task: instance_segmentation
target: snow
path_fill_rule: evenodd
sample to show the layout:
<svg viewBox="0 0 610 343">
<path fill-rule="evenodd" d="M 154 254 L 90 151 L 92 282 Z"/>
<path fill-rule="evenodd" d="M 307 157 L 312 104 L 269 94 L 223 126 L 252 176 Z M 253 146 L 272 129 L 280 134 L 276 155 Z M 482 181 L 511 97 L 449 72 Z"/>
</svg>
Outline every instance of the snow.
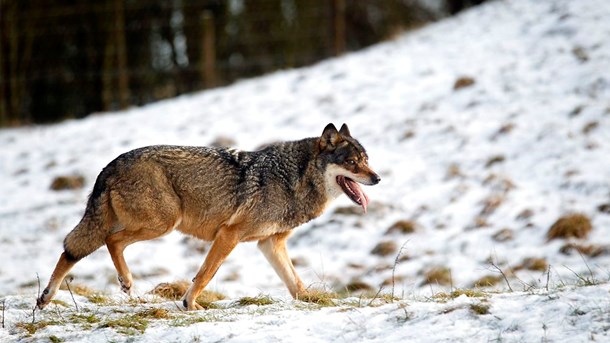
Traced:
<svg viewBox="0 0 610 343">
<path fill-rule="evenodd" d="M 105 113 L 55 125 L 0 130 L 0 261 L 0 297 L 4 303 L 0 341 L 47 341 L 51 335 L 69 342 L 127 341 L 320 341 L 422 342 L 523 341 L 581 342 L 607 340 L 610 317 L 610 255 L 591 257 L 559 252 L 566 243 L 610 246 L 610 215 L 597 207 L 610 203 L 610 75 L 610 3 L 599 0 L 507 0 L 491 2 L 371 48 L 306 68 L 284 71 L 221 88 L 115 113 Z M 252 149 L 266 143 L 319 135 L 327 122 L 348 123 L 352 133 L 368 150 L 371 166 L 383 177 L 380 185 L 364 188 L 372 202 L 365 216 L 344 196 L 319 218 L 296 229 L 289 243 L 290 255 L 300 261 L 297 269 L 303 280 L 313 287 L 340 290 L 351 281 L 362 281 L 384 294 L 394 293 L 399 299 L 392 302 L 356 296 L 338 301 L 338 306 L 322 307 L 291 300 L 285 288 L 254 244 L 241 244 L 233 252 L 207 288 L 226 294 L 229 300 L 219 301 L 220 308 L 189 314 L 180 312 L 173 302 L 156 300 L 146 293 L 159 283 L 191 278 L 203 261 L 205 244 L 175 233 L 158 240 L 135 244 L 126 250 L 125 257 L 135 277 L 134 299 L 121 294 L 108 252 L 102 248 L 73 268 L 74 284 L 86 285 L 114 299 L 111 305 L 97 305 L 75 294 L 78 311 L 66 290 L 56 296 L 69 307 L 53 304 L 36 314 L 36 321 L 58 321 L 29 335 L 17 324 L 31 322 L 38 274 L 44 286 L 62 249 L 62 240 L 81 217 L 86 199 L 100 170 L 119 153 L 148 144 L 208 145 L 220 136 L 235 139 L 237 148 Z M 92 313 L 104 321 L 153 307 L 168 309 L 172 319 L 152 319 L 144 332 L 128 335 L 93 323 L 90 329 L 65 319 L 76 313 Z M 594 227 L 588 239 L 547 241 L 546 231 L 562 215 L 575 212 L 587 214 Z M 469 289 L 481 276 L 499 276 L 499 267 L 510 280 L 482 290 L 481 296 L 437 297 L 452 290 Z M 54 177 L 73 174 L 85 176 L 85 188 L 58 192 L 48 189 Z M 424 273 L 436 266 L 450 268 L 451 285 L 424 284 Z M 511 270 L 527 258 L 545 258 L 551 271 Z M 271 295 L 275 303 L 263 306 L 238 306 L 234 301 L 243 296 Z M 414 220 L 418 227 L 413 234 L 385 233 L 398 220 Z M 369 253 L 381 241 L 390 241 L 403 250 L 382 257 Z M 465 76 L 475 79 L 473 86 L 453 90 L 456 79 Z M 508 228 L 513 238 L 502 242 L 492 236 Z M 470 305 L 489 306 L 487 314 L 475 314 Z M 200 320 L 180 327 L 174 324 L 183 318 Z M 344 207 L 354 209 L 356 214 L 335 213 Z M 395 286 L 381 285 L 394 278 Z M 532 216 L 519 216 L 526 209 Z"/>
</svg>

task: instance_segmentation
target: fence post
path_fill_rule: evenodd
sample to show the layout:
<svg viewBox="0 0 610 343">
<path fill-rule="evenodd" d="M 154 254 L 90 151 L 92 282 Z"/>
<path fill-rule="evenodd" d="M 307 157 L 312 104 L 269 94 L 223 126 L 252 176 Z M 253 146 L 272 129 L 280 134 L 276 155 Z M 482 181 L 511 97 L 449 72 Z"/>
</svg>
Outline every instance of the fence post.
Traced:
<svg viewBox="0 0 610 343">
<path fill-rule="evenodd" d="M 215 71 L 216 63 L 215 38 L 214 18 L 212 12 L 208 10 L 203 12 L 202 17 L 203 35 L 202 50 L 201 57 L 202 55 L 201 66 L 202 78 L 204 82 L 204 88 L 210 88 L 216 86 L 216 69 Z"/>
<path fill-rule="evenodd" d="M 346 34 L 345 11 L 345 0 L 333 0 L 332 3 L 333 27 L 334 46 L 334 52 L 335 56 L 338 56 L 345 52 L 346 48 Z"/>
</svg>

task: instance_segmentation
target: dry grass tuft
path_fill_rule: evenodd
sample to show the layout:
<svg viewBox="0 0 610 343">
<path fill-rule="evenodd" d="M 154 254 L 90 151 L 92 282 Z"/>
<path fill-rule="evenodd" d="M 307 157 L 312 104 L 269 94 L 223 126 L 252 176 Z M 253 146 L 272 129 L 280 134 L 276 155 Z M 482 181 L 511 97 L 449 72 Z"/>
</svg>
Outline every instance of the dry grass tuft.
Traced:
<svg viewBox="0 0 610 343">
<path fill-rule="evenodd" d="M 181 281 L 177 281 L 169 283 L 160 283 L 152 290 L 148 293 L 172 300 L 176 300 L 181 299 L 188 289 L 190 285 L 189 281 L 183 280 L 179 280 Z"/>
<path fill-rule="evenodd" d="M 548 267 L 548 264 L 545 258 L 538 258 L 528 257 L 530 258 L 525 258 L 522 262 L 522 263 L 515 267 L 515 270 L 519 270 L 524 269 L 535 271 L 543 271 L 541 272 L 547 271 Z"/>
<path fill-rule="evenodd" d="M 518 220 L 528 220 L 535 214 L 533 210 L 529 209 L 525 209 L 519 213 L 516 218 Z"/>
<path fill-rule="evenodd" d="M 43 329 L 51 325 L 58 325 L 62 324 L 56 321 L 48 321 L 42 320 L 34 323 L 30 322 L 20 322 L 15 324 L 15 327 L 21 329 L 25 331 L 30 335 L 34 335 L 39 329 Z"/>
<path fill-rule="evenodd" d="M 488 168 L 496 164 L 501 163 L 505 161 L 505 157 L 502 155 L 497 155 L 489 158 L 485 165 L 486 168 Z"/>
<path fill-rule="evenodd" d="M 610 246 L 606 245 L 607 246 L 592 244 L 587 245 L 583 245 L 572 243 L 568 243 L 560 248 L 560 252 L 564 254 L 569 255 L 574 252 L 591 257 L 595 257 L 607 255 L 610 255 Z"/>
<path fill-rule="evenodd" d="M 72 293 L 83 296 L 88 297 L 100 293 L 84 285 L 70 283 L 70 289 Z M 68 290 L 68 286 L 67 288 L 65 281 L 60 286 L 60 290 Z M 70 278 L 70 276 L 69 275 L 66 279 Z"/>
<path fill-rule="evenodd" d="M 503 202 L 504 201 L 504 197 L 500 195 L 495 194 L 489 196 L 482 201 L 483 208 L 482 208 L 480 212 L 480 216 L 486 217 L 490 215 L 496 211 Z"/>
<path fill-rule="evenodd" d="M 602 204 L 598 206 L 597 205 L 597 210 L 602 213 L 609 214 L 610 214 L 610 203 L 604 203 L 606 204 Z"/>
<path fill-rule="evenodd" d="M 455 163 L 451 163 L 447 169 L 447 171 L 445 177 L 446 180 L 451 180 L 451 179 L 464 177 L 464 175 L 461 170 L 458 164 Z"/>
<path fill-rule="evenodd" d="M 395 242 L 391 241 L 384 241 L 379 243 L 375 246 L 371 252 L 371 254 L 381 256 L 383 257 L 395 254 L 396 253 L 398 248 Z"/>
<path fill-rule="evenodd" d="M 587 123 L 582 130 L 583 134 L 587 135 L 588 134 L 599 127 L 599 122 L 598 121 L 594 121 Z"/>
<path fill-rule="evenodd" d="M 385 233 L 386 235 L 389 234 L 395 233 L 395 232 L 403 234 L 410 234 L 415 232 L 417 227 L 417 225 L 414 221 L 408 220 L 400 220 L 391 225 Z"/>
<path fill-rule="evenodd" d="M 490 287 L 492 287 L 502 282 L 503 282 L 503 277 L 499 275 L 487 275 L 480 278 L 474 282 L 472 286 L 475 288 Z"/>
<path fill-rule="evenodd" d="M 236 302 L 240 306 L 245 306 L 254 305 L 261 306 L 270 305 L 274 303 L 273 299 L 268 295 L 260 295 L 256 297 L 245 297 L 241 298 Z"/>
<path fill-rule="evenodd" d="M 352 280 L 345 286 L 346 292 L 351 293 L 361 291 L 373 291 L 374 289 L 372 286 L 360 280 Z"/>
<path fill-rule="evenodd" d="M 91 303 L 99 305 L 106 305 L 111 303 L 111 299 L 108 297 L 102 294 L 98 293 L 87 296 L 87 298 Z"/>
<path fill-rule="evenodd" d="M 562 238 L 566 239 L 571 238 L 576 238 L 581 239 L 586 238 L 592 229 L 592 225 L 590 219 L 586 215 L 577 213 L 567 215 L 560 218 L 553 224 L 547 233 L 547 238 L 549 241 L 553 239 Z"/>
<path fill-rule="evenodd" d="M 470 298 L 480 298 L 487 297 L 487 294 L 479 290 L 471 289 L 457 289 L 449 293 L 443 292 L 438 293 L 433 296 L 434 299 L 446 300 L 450 299 L 454 299 L 463 295 L 464 295 Z"/>
<path fill-rule="evenodd" d="M 122 334 L 130 335 L 134 335 L 138 333 L 142 334 L 147 329 L 148 325 L 148 320 L 137 314 L 129 315 L 119 318 L 109 320 L 102 323 L 97 328 L 113 328 L 118 332 Z"/>
<path fill-rule="evenodd" d="M 50 186 L 50 189 L 55 191 L 79 189 L 83 187 L 85 182 L 85 178 L 80 175 L 73 175 L 71 176 L 58 176 L 54 178 Z"/>
<path fill-rule="evenodd" d="M 504 242 L 509 241 L 514 239 L 514 235 L 512 230 L 507 228 L 504 228 L 492 235 L 492 239 L 497 242 Z"/>
<path fill-rule="evenodd" d="M 317 290 L 309 290 L 304 294 L 299 294 L 296 299 L 301 301 L 315 304 L 321 306 L 336 306 L 335 302 L 332 300 L 338 297 L 338 295 L 334 293 L 330 292 L 326 292 L 321 290 Z"/>
<path fill-rule="evenodd" d="M 158 285 L 152 290 L 149 293 L 171 300 L 180 300 L 190 286 L 190 281 L 182 280 L 170 283 L 162 283 Z M 204 290 L 195 301 L 204 308 L 208 309 L 217 307 L 213 302 L 226 299 L 225 295 L 218 292 Z"/>
<path fill-rule="evenodd" d="M 333 213 L 339 215 L 358 215 L 362 214 L 362 210 L 360 207 L 350 206 L 345 206 L 343 207 L 337 207 Z"/>
<path fill-rule="evenodd" d="M 168 319 L 172 318 L 168 310 L 161 308 L 151 308 L 144 310 L 137 313 L 138 316 L 143 318 L 164 319 Z"/>
<path fill-rule="evenodd" d="M 476 314 L 478 315 L 482 315 L 489 314 L 490 305 L 488 304 L 478 303 L 480 304 L 472 304 L 469 306 L 471 311 Z"/>
<path fill-rule="evenodd" d="M 471 77 L 467 76 L 462 76 L 458 78 L 457 78 L 454 84 L 453 88 L 454 90 L 458 90 L 472 86 L 475 84 L 475 79 Z"/>
<path fill-rule="evenodd" d="M 436 266 L 425 272 L 424 273 L 424 285 L 429 284 L 436 284 L 448 286 L 452 284 L 451 272 L 449 268 L 441 266 Z"/>
</svg>

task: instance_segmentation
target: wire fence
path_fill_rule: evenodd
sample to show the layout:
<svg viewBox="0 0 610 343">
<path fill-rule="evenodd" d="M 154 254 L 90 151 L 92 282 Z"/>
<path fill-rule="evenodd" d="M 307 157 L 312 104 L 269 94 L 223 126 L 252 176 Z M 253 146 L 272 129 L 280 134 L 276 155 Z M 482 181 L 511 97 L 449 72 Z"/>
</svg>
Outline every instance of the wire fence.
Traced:
<svg viewBox="0 0 610 343">
<path fill-rule="evenodd" d="M 438 18 L 444 12 L 432 11 L 418 0 L 359 1 L 355 0 L 44 0 L 0 0 L 0 126 L 18 125 L 86 116 L 90 113 L 124 108 L 203 89 L 229 84 L 235 80 L 254 76 L 285 68 L 299 67 L 351 50 L 359 49 L 389 37 L 396 32 L 414 27 Z"/>
</svg>

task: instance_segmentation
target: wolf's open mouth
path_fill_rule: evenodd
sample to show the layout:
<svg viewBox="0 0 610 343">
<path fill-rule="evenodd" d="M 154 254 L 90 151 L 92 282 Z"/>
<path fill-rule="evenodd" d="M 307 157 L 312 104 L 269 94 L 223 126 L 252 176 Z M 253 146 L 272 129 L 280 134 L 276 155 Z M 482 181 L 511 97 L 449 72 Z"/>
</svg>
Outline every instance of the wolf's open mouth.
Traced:
<svg viewBox="0 0 610 343">
<path fill-rule="evenodd" d="M 336 177 L 337 184 L 338 183 L 346 195 L 355 203 L 363 207 L 364 212 L 366 213 L 369 200 L 366 194 L 362 190 L 358 184 L 353 180 L 347 177 L 340 175 Z"/>
</svg>

